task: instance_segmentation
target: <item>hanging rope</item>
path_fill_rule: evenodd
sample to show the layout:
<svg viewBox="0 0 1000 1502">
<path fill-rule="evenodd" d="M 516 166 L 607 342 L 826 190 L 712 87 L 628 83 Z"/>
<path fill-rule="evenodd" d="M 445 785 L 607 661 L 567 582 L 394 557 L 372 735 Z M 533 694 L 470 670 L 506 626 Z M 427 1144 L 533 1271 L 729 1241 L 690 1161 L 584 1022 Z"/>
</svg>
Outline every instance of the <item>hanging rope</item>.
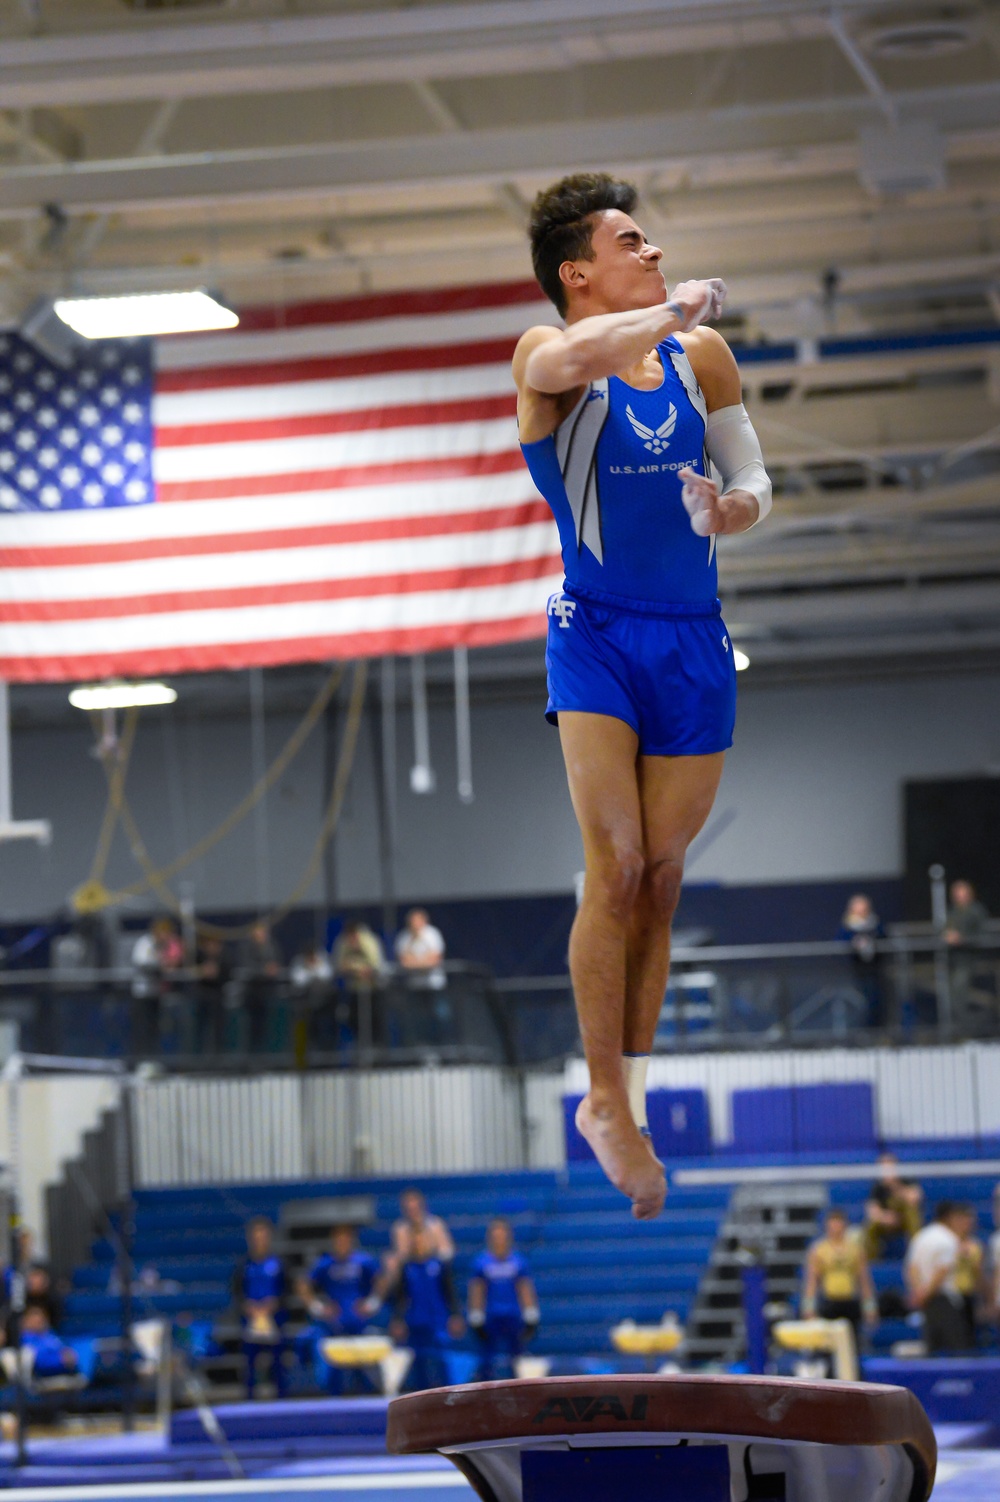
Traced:
<svg viewBox="0 0 1000 1502">
<path fill-rule="evenodd" d="M 126 713 L 120 743 L 105 742 L 105 728 L 97 715 L 91 717 L 98 743 L 98 754 L 109 783 L 109 793 L 88 878 L 74 892 L 71 899 L 74 909 L 81 914 L 95 913 L 106 906 L 110 895 L 104 881 L 108 861 L 121 812 L 121 801 L 138 723 L 138 709 L 130 708 Z"/>
<path fill-rule="evenodd" d="M 116 900 L 141 895 L 151 889 L 158 890 L 153 876 L 167 882 L 182 870 L 200 859 L 230 834 L 277 782 L 298 753 L 340 686 L 345 670 L 339 664 L 329 675 L 297 728 L 276 758 L 243 800 L 233 808 L 217 827 L 164 866 L 154 867 L 145 877 L 116 892 Z"/>
<path fill-rule="evenodd" d="M 293 909 L 308 889 L 318 872 L 326 846 L 338 825 L 353 766 L 362 719 L 367 683 L 368 663 L 362 660 L 355 665 L 347 716 L 338 761 L 322 823 L 307 864 L 292 890 L 271 912 L 254 921 L 277 922 Z M 118 903 L 139 891 L 153 890 L 168 909 L 178 917 L 181 913 L 181 903 L 168 884 L 168 874 L 181 868 L 176 861 L 158 869 L 150 856 L 124 792 L 124 776 L 116 781 L 106 765 L 109 788 L 109 801 L 115 805 L 134 857 L 144 873 L 144 881 L 106 895 L 108 901 Z M 230 927 L 198 922 L 198 932 L 224 939 L 245 938 L 253 924 Z M 271 775 L 272 767 L 261 783 Z"/>
</svg>

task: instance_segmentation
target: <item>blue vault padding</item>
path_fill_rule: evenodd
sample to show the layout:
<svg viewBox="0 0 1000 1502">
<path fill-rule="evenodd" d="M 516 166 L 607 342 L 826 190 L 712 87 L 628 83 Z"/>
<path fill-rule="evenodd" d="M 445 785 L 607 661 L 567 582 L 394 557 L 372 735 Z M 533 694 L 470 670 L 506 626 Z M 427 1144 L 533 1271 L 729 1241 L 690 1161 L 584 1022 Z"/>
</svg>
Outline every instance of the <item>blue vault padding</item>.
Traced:
<svg viewBox="0 0 1000 1502">
<path fill-rule="evenodd" d="M 642 1498 L 655 1498 L 659 1502 L 730 1502 L 730 1469 L 727 1447 L 718 1445 L 688 1447 L 675 1445 L 549 1450 L 525 1450 L 521 1456 L 523 1502 L 635 1502 Z"/>
</svg>

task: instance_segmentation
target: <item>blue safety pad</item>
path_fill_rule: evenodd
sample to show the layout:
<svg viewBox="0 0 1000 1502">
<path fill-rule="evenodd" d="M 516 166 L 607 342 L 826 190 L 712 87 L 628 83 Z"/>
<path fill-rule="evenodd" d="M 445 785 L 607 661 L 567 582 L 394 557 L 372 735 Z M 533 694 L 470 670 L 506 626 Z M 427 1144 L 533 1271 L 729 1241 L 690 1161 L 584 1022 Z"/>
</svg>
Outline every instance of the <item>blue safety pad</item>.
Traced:
<svg viewBox="0 0 1000 1502">
<path fill-rule="evenodd" d="M 875 1153 L 876 1145 L 874 1101 L 872 1086 L 864 1081 L 842 1084 L 828 1084 L 736 1090 L 732 1092 L 733 1151 L 737 1153 L 785 1153 L 793 1155 L 828 1150 L 847 1150 L 859 1153 Z"/>
<path fill-rule="evenodd" d="M 566 1450 L 524 1450 L 521 1457 L 523 1502 L 602 1502 L 629 1497 L 654 1497 L 666 1502 L 730 1502 L 730 1463 L 726 1446 L 644 1446 L 624 1448 L 586 1448 Z"/>
</svg>

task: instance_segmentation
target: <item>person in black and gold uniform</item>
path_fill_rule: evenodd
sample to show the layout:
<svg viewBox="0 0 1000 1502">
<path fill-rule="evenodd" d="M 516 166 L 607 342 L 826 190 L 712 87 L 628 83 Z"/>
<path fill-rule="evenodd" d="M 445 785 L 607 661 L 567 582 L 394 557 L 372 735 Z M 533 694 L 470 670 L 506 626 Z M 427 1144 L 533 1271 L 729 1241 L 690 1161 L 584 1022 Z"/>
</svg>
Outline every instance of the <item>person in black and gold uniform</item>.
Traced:
<svg viewBox="0 0 1000 1502">
<path fill-rule="evenodd" d="M 873 1281 L 862 1238 L 851 1230 L 846 1213 L 835 1207 L 829 1210 L 825 1218 L 825 1234 L 811 1245 L 807 1255 L 801 1313 L 805 1318 L 848 1319 L 854 1328 L 855 1338 L 859 1339 L 862 1322 L 870 1326 L 878 1322 L 878 1310 Z"/>
</svg>

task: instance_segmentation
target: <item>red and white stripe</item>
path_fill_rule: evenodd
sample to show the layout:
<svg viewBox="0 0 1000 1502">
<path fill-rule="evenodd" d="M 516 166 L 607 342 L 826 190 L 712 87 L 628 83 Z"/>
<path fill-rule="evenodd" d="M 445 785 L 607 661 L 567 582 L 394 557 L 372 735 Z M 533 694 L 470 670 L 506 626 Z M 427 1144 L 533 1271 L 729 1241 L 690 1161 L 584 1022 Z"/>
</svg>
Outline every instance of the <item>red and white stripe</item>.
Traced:
<svg viewBox="0 0 1000 1502">
<path fill-rule="evenodd" d="M 0 679 L 31 681 L 204 670 L 494 643 L 542 635 L 545 599 L 561 582 L 557 534 L 518 452 L 510 358 L 518 334 L 532 323 L 555 320 L 532 283 L 388 295 L 246 314 L 235 332 L 162 341 L 158 349 L 154 409 L 157 503 L 130 509 L 10 514 L 0 520 Z"/>
</svg>

